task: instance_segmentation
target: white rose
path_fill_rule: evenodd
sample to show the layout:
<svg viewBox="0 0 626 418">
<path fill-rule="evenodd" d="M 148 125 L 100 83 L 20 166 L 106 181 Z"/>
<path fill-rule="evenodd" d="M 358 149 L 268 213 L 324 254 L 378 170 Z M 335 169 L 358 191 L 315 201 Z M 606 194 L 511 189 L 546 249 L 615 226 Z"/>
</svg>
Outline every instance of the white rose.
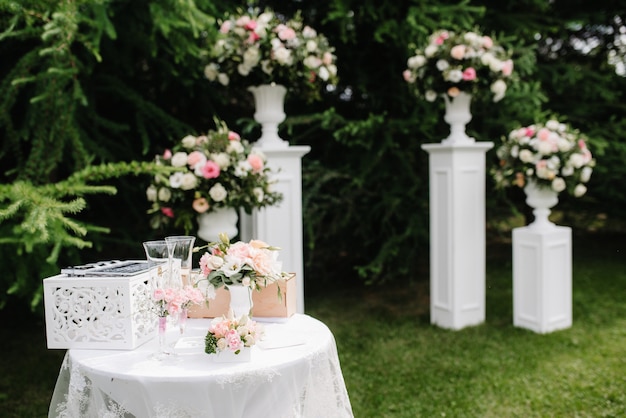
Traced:
<svg viewBox="0 0 626 418">
<path fill-rule="evenodd" d="M 219 183 L 217 183 L 209 190 L 209 194 L 211 198 L 212 199 L 216 202 L 220 202 L 224 200 L 227 196 L 227 192 L 225 188 Z"/>
<path fill-rule="evenodd" d="M 519 152 L 519 160 L 525 163 L 531 163 L 533 160 L 533 154 L 530 150 L 526 149 L 524 149 Z"/>
<path fill-rule="evenodd" d="M 235 168 L 234 172 L 233 174 L 237 177 L 246 177 L 251 170 L 251 165 L 246 161 L 240 161 Z"/>
<path fill-rule="evenodd" d="M 550 142 L 544 141 L 539 141 L 537 145 L 537 150 L 540 154 L 545 155 L 549 155 L 552 151 L 552 145 Z"/>
<path fill-rule="evenodd" d="M 493 101 L 493 102 L 497 102 L 504 98 L 507 88 L 506 83 L 502 80 L 497 80 L 491 85 L 490 89 L 493 94 L 494 94 Z"/>
<path fill-rule="evenodd" d="M 253 68 L 245 63 L 242 63 L 237 66 L 237 70 L 240 75 L 245 77 L 245 76 L 249 75 L 249 74 L 251 70 Z"/>
<path fill-rule="evenodd" d="M 334 76 L 338 75 L 337 74 L 337 66 L 334 64 L 329 64 L 331 65 L 327 65 L 326 67 L 331 75 Z"/>
<path fill-rule="evenodd" d="M 158 200 L 162 202 L 168 202 L 171 198 L 171 192 L 169 188 L 165 187 L 161 187 L 158 191 Z"/>
<path fill-rule="evenodd" d="M 442 59 L 441 59 L 436 62 L 436 66 L 439 71 L 443 71 L 449 68 L 449 64 L 446 60 Z"/>
<path fill-rule="evenodd" d="M 257 187 L 253 189 L 253 193 L 255 196 L 258 202 L 262 202 L 264 198 L 264 193 L 262 188 L 258 187 Z"/>
<path fill-rule="evenodd" d="M 587 166 L 583 168 L 580 178 L 581 182 L 586 183 L 589 181 L 593 170 L 592 169 L 592 168 Z"/>
<path fill-rule="evenodd" d="M 218 256 L 214 255 L 212 255 L 208 258 L 207 262 L 207 266 L 212 270 L 217 270 L 221 268 L 224 262 L 222 258 Z"/>
<path fill-rule="evenodd" d="M 413 69 L 417 69 L 421 67 L 426 63 L 426 58 L 422 55 L 417 55 L 412 57 L 411 57 L 407 60 L 407 64 L 408 68 Z"/>
<path fill-rule="evenodd" d="M 435 45 L 431 45 L 433 44 L 426 46 L 424 53 L 425 56 L 430 58 L 431 57 L 437 52 L 438 47 Z"/>
<path fill-rule="evenodd" d="M 561 173 L 562 176 L 567 177 L 572 176 L 574 173 L 574 168 L 571 166 L 566 166 L 562 168 Z"/>
<path fill-rule="evenodd" d="M 550 120 L 546 122 L 546 128 L 553 131 L 558 131 L 559 129 L 559 122 L 555 120 Z"/>
<path fill-rule="evenodd" d="M 157 197 L 157 190 L 155 186 L 153 185 L 151 185 L 147 188 L 146 193 L 146 197 L 148 201 L 152 202 L 156 201 Z"/>
<path fill-rule="evenodd" d="M 230 158 L 228 154 L 226 153 L 215 153 L 211 155 L 211 159 L 217 164 L 218 164 L 221 169 L 225 169 L 229 167 L 230 163 Z"/>
<path fill-rule="evenodd" d="M 447 80 L 448 80 L 453 83 L 457 83 L 461 81 L 463 77 L 463 75 L 462 71 L 458 70 L 451 70 L 447 75 Z"/>
<path fill-rule="evenodd" d="M 186 135 L 181 141 L 183 147 L 188 148 L 193 148 L 196 144 L 196 137 L 195 137 L 191 135 Z"/>
<path fill-rule="evenodd" d="M 232 153 L 234 152 L 239 154 L 243 152 L 244 152 L 244 148 L 240 141 L 230 141 L 227 147 L 227 153 Z"/>
<path fill-rule="evenodd" d="M 497 73 L 501 71 L 503 66 L 503 62 L 499 60 L 494 57 L 494 58 L 490 60 L 489 65 L 490 70 Z"/>
<path fill-rule="evenodd" d="M 220 73 L 218 76 L 218 82 L 224 86 L 228 86 L 229 84 L 229 76 L 225 73 Z"/>
<path fill-rule="evenodd" d="M 260 59 L 260 53 L 258 48 L 252 47 L 246 50 L 243 55 L 243 62 L 247 67 L 251 68 L 257 65 Z"/>
<path fill-rule="evenodd" d="M 584 162 L 584 157 L 580 154 L 572 154 L 569 159 L 568 164 L 576 168 L 580 168 L 583 166 Z"/>
<path fill-rule="evenodd" d="M 192 173 L 188 172 L 183 174 L 181 183 L 180 188 L 183 190 L 190 190 L 195 188 L 197 184 L 197 177 Z"/>
<path fill-rule="evenodd" d="M 433 90 L 429 90 L 425 92 L 425 99 L 429 102 L 434 102 L 437 98 L 437 93 Z"/>
<path fill-rule="evenodd" d="M 513 158 L 517 158 L 519 154 L 519 146 L 515 145 L 511 148 L 510 153 Z"/>
<path fill-rule="evenodd" d="M 182 167 L 186 166 L 187 162 L 188 154 L 185 152 L 177 152 L 172 156 L 171 161 L 171 165 L 174 167 Z"/>
<path fill-rule="evenodd" d="M 303 37 L 309 39 L 309 38 L 313 38 L 317 36 L 317 31 L 309 26 L 305 26 L 303 29 L 302 33 Z"/>
<path fill-rule="evenodd" d="M 286 65 L 288 66 L 292 65 L 293 61 L 293 57 L 292 56 L 291 51 L 283 47 L 279 48 L 274 51 L 274 56 L 277 62 L 282 65 Z"/>
<path fill-rule="evenodd" d="M 269 23 L 272 19 L 273 17 L 273 13 L 269 12 L 265 12 L 258 16 L 257 22 L 261 22 L 265 24 Z"/>
<path fill-rule="evenodd" d="M 217 78 L 218 74 L 219 73 L 217 64 L 213 63 L 206 65 L 204 71 L 205 76 L 208 80 L 213 81 Z"/>
<path fill-rule="evenodd" d="M 490 64 L 495 58 L 491 53 L 487 52 L 483 54 L 480 59 L 482 64 L 486 66 L 489 66 Z"/>
<path fill-rule="evenodd" d="M 182 179 L 183 173 L 181 172 L 177 172 L 175 173 L 174 173 L 169 177 L 170 187 L 175 188 L 180 188 L 180 187 L 182 183 Z"/>
<path fill-rule="evenodd" d="M 572 143 L 569 141 L 563 138 L 559 137 L 557 141 L 557 144 L 559 151 L 564 152 L 566 152 L 570 150 L 572 146 Z"/>
<path fill-rule="evenodd" d="M 586 192 L 587 190 L 586 186 L 582 184 L 578 184 L 575 188 L 574 191 L 574 195 L 575 197 L 579 197 L 583 196 Z"/>
<path fill-rule="evenodd" d="M 314 69 L 319 67 L 322 63 L 321 59 L 315 56 L 311 55 L 309 55 L 303 60 L 303 64 L 308 68 Z"/>
<path fill-rule="evenodd" d="M 329 79 L 330 75 L 326 67 L 321 67 L 319 70 L 318 74 L 320 78 L 324 81 L 326 81 Z"/>
<path fill-rule="evenodd" d="M 317 50 L 317 42 L 313 40 L 308 40 L 306 43 L 306 50 L 310 52 L 313 52 Z"/>
<path fill-rule="evenodd" d="M 552 181 L 551 186 L 553 190 L 557 192 L 557 193 L 562 191 L 566 189 L 566 184 L 564 179 L 560 177 L 555 177 Z"/>
</svg>

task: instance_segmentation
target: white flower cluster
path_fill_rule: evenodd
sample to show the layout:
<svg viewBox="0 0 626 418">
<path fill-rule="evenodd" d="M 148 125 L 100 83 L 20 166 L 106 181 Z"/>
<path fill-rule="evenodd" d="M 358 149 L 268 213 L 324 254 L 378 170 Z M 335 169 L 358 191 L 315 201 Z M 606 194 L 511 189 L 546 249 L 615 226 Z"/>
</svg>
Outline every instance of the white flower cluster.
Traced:
<svg viewBox="0 0 626 418">
<path fill-rule="evenodd" d="M 204 73 L 207 79 L 228 86 L 233 78 L 248 79 L 247 85 L 258 85 L 273 82 L 297 89 L 297 85 L 303 83 L 309 86 L 320 84 L 336 84 L 337 76 L 336 58 L 326 38 L 309 26 L 303 25 L 299 15 L 283 23 L 272 10 L 267 9 L 264 11 L 232 17 L 221 24 L 219 36 L 211 48 L 210 55 L 214 61 L 205 66 Z"/>
<path fill-rule="evenodd" d="M 537 124 L 513 130 L 498 149 L 497 154 L 500 159 L 500 167 L 494 172 L 497 183 L 504 186 L 515 185 L 522 187 L 531 179 L 557 192 L 561 192 L 569 188 L 574 196 L 579 197 L 583 196 L 587 191 L 586 183 L 590 180 L 595 162 L 584 138 L 577 132 L 565 124 L 553 119 L 546 122 L 545 125 Z"/>
<path fill-rule="evenodd" d="M 491 37 L 481 35 L 475 32 L 469 32 L 462 34 L 442 30 L 436 32 L 429 37 L 429 44 L 422 50 L 416 50 L 414 55 L 407 60 L 407 68 L 403 74 L 405 81 L 416 86 L 417 94 L 422 95 L 429 101 L 434 101 L 440 94 L 446 94 L 450 97 L 455 97 L 461 92 L 473 94 L 480 93 L 481 89 L 488 89 L 493 95 L 493 102 L 499 101 L 506 95 L 507 83 L 513 72 L 513 62 L 503 48 L 495 44 Z"/>
</svg>

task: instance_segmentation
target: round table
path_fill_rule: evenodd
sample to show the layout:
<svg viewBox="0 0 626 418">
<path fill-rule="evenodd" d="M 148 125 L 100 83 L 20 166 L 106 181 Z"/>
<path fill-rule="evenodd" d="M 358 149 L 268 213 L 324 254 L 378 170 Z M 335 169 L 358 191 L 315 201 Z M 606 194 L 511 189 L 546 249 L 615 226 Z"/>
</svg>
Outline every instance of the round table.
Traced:
<svg viewBox="0 0 626 418">
<path fill-rule="evenodd" d="M 283 323 L 265 323 L 265 339 L 253 348 L 250 362 L 220 363 L 214 361 L 214 355 L 205 354 L 203 341 L 211 319 L 190 319 L 183 337 L 176 346 L 177 356 L 163 361 L 153 360 L 149 356 L 157 350 L 156 338 L 133 351 L 68 349 L 60 372 L 50 406 L 49 417 L 137 417 L 174 418 L 178 417 L 269 418 L 333 418 L 354 417 L 341 371 L 334 338 L 325 324 L 307 315 L 297 314 Z"/>
</svg>

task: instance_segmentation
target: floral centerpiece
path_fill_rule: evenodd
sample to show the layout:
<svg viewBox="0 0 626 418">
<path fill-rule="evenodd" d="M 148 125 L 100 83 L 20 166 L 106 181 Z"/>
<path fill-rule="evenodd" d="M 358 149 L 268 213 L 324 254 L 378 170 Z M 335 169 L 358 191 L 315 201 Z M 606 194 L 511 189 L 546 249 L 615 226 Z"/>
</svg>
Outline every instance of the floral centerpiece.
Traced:
<svg viewBox="0 0 626 418">
<path fill-rule="evenodd" d="M 250 13 L 229 16 L 222 21 L 218 36 L 209 51 L 210 62 L 205 68 L 205 76 L 211 81 L 216 81 L 225 86 L 235 83 L 250 86 L 274 83 L 283 85 L 309 99 L 318 98 L 323 87 L 335 86 L 337 82 L 336 56 L 327 38 L 308 25 L 304 25 L 300 12 L 288 20 L 281 19 L 272 9 L 267 8 L 263 10 L 256 9 Z"/>
<path fill-rule="evenodd" d="M 231 311 L 228 316 L 224 316 L 213 319 L 205 339 L 205 353 L 210 354 L 229 351 L 238 356 L 244 348 L 251 347 L 261 340 L 264 334 L 263 326 L 252 320 L 246 315 L 236 318 L 234 318 Z"/>
<path fill-rule="evenodd" d="M 506 95 L 507 85 L 512 79 L 514 65 L 509 53 L 496 43 L 493 38 L 474 32 L 458 33 L 446 30 L 438 30 L 429 37 L 428 45 L 424 48 L 415 50 L 415 54 L 408 59 L 407 68 L 403 73 L 404 80 L 411 85 L 418 97 L 423 97 L 428 101 L 432 102 L 442 95 L 452 98 L 456 97 L 462 92 L 478 96 L 486 92 L 491 92 L 494 103 L 500 101 Z"/>
<path fill-rule="evenodd" d="M 241 285 L 258 291 L 263 287 L 280 280 L 284 280 L 288 275 L 282 271 L 282 262 L 278 261 L 279 248 L 271 246 L 259 240 L 252 240 L 248 242 L 239 241 L 231 244 L 229 238 L 224 234 L 219 234 L 220 242 L 207 244 L 208 249 L 201 257 L 199 262 L 201 275 L 208 281 L 206 296 L 209 300 L 215 298 L 215 289 L 224 286 Z"/>
<path fill-rule="evenodd" d="M 260 150 L 251 146 L 247 140 L 241 138 L 239 134 L 230 130 L 224 122 L 216 121 L 216 128 L 201 136 L 187 135 L 171 149 L 156 157 L 156 163 L 180 169 L 170 175 L 157 174 L 146 190 L 147 200 L 153 203 L 149 213 L 154 214 L 150 225 L 155 229 L 173 220 L 176 226 L 183 226 L 186 231 L 192 231 L 196 215 L 224 207 L 243 208 L 247 213 L 251 213 L 252 209 L 274 205 L 282 199 L 282 194 L 272 191 L 271 171 L 266 165 L 266 158 Z"/>
<path fill-rule="evenodd" d="M 500 162 L 499 166 L 492 171 L 498 187 L 516 186 L 523 188 L 531 180 L 544 189 L 550 189 L 558 193 L 566 190 L 576 197 L 583 196 L 587 190 L 586 184 L 590 179 L 595 162 L 588 147 L 586 138 L 568 125 L 553 119 L 543 123 L 539 123 L 512 130 L 496 151 Z"/>
</svg>

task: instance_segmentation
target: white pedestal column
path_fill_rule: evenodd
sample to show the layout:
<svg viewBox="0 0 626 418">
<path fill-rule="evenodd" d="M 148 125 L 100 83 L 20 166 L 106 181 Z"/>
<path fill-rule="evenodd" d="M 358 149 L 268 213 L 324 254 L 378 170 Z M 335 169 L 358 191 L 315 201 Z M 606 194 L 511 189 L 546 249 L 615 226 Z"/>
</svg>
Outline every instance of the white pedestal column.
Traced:
<svg viewBox="0 0 626 418">
<path fill-rule="evenodd" d="M 538 333 L 547 333 L 557 330 L 572 327 L 572 258 L 571 227 L 550 226 L 545 228 L 522 227 L 513 229 L 513 296 L 514 326 L 531 330 Z"/>
<path fill-rule="evenodd" d="M 431 323 L 442 327 L 456 330 L 485 322 L 485 154 L 494 144 L 490 142 L 476 142 L 464 144 L 426 144 L 421 147 L 429 154 L 430 254 L 430 303 Z"/>
<path fill-rule="evenodd" d="M 281 248 L 279 259 L 283 262 L 283 271 L 295 273 L 298 292 L 297 301 L 297 313 L 304 313 L 304 273 L 303 250 L 302 201 L 302 177 L 301 158 L 311 150 L 309 146 L 286 146 L 270 148 L 261 147 L 267 158 L 268 166 L 276 173 L 273 178 L 277 181 L 273 189 L 283 194 L 283 201 L 278 205 L 254 211 L 251 216 L 242 211 L 240 218 L 240 235 L 242 240 L 258 239 Z"/>
</svg>

